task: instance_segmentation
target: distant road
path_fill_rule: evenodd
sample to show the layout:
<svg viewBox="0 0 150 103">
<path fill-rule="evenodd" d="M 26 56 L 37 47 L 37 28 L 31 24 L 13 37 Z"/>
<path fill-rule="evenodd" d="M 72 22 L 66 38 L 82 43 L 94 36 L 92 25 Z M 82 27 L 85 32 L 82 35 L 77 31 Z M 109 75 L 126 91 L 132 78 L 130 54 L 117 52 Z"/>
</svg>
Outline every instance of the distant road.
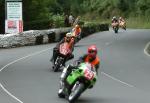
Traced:
<svg viewBox="0 0 150 103">
<path fill-rule="evenodd" d="M 150 57 L 144 53 L 144 49 L 146 45 L 150 40 L 150 30 L 144 29 L 127 29 L 127 31 L 121 30 L 116 34 L 111 30 L 109 31 L 96 33 L 81 40 L 77 45 L 74 50 L 74 54 L 75 56 L 74 60 L 86 52 L 88 45 L 92 44 L 96 44 L 99 50 L 98 54 L 101 58 L 101 66 L 99 72 L 98 79 L 99 79 L 94 88 L 85 92 L 79 99 L 76 103 L 150 103 Z M 52 48 L 57 44 L 55 43 L 52 44 L 42 45 L 22 47 L 18 48 L 8 49 L 0 49 L 0 103 L 66 103 L 66 100 L 58 98 L 57 93 L 59 86 L 59 79 L 60 73 L 55 73 L 49 70 L 52 66 L 49 60 L 52 55 Z M 72 61 L 67 62 L 71 63 Z"/>
</svg>

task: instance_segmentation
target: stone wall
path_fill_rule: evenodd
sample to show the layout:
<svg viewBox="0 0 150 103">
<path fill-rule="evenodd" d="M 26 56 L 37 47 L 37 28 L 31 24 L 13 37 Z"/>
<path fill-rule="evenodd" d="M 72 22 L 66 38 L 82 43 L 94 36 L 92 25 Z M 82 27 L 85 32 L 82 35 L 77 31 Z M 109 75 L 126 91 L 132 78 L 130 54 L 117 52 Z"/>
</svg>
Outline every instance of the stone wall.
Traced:
<svg viewBox="0 0 150 103">
<path fill-rule="evenodd" d="M 41 30 L 33 30 L 25 31 L 21 33 L 16 34 L 12 34 L 0 35 L 0 48 L 7 48 L 16 47 L 28 45 L 32 45 L 41 44 L 53 42 L 58 41 L 60 37 L 60 34 L 63 32 L 67 32 L 71 29 L 69 28 L 64 28 L 62 29 L 57 29 Z"/>
<path fill-rule="evenodd" d="M 56 29 L 40 30 L 33 30 L 25 31 L 21 33 L 15 34 L 10 34 L 0 35 L 0 48 L 8 48 L 24 46 L 29 45 L 36 45 L 50 43 L 60 41 L 65 35 L 65 34 L 71 30 L 71 28 L 58 28 Z M 88 26 L 82 27 L 82 37 L 85 37 L 92 34 L 92 33 L 96 32 L 109 30 L 109 25 L 107 24 L 97 24 L 99 25 L 92 26 Z"/>
</svg>

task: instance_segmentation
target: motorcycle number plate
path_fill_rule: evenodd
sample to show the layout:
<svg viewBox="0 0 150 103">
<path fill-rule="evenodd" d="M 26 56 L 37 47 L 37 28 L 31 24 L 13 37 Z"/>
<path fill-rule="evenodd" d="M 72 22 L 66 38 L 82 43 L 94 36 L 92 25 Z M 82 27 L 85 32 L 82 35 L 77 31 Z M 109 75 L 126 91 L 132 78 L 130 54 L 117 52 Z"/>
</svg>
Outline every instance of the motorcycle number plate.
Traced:
<svg viewBox="0 0 150 103">
<path fill-rule="evenodd" d="M 67 54 L 67 52 L 65 48 L 62 48 L 61 51 L 63 54 Z"/>
<path fill-rule="evenodd" d="M 86 69 L 84 73 L 84 75 L 88 80 L 92 80 L 94 76 L 94 73 L 90 70 Z"/>
<path fill-rule="evenodd" d="M 68 53 L 68 49 L 64 46 L 61 46 L 60 48 L 60 52 L 65 55 Z"/>
</svg>

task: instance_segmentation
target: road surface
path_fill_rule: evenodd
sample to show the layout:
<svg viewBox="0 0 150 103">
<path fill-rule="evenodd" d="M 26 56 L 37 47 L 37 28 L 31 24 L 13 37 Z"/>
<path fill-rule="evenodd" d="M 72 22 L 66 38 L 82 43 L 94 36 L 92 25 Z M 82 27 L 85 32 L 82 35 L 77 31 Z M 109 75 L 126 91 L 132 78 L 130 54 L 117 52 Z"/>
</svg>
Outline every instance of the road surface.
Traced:
<svg viewBox="0 0 150 103">
<path fill-rule="evenodd" d="M 150 40 L 150 30 L 142 29 L 127 29 L 127 31 L 119 30 L 119 34 L 115 34 L 112 30 L 103 32 L 96 33 L 81 40 L 76 46 L 74 50 L 75 60 L 80 56 L 85 53 L 87 48 L 91 44 L 96 44 L 99 50 L 98 54 L 101 59 L 101 65 L 99 70 L 98 81 L 93 89 L 88 90 L 84 93 L 82 95 L 76 103 L 150 103 L 150 57 L 144 53 L 144 49 L 146 45 Z M 33 46 L 29 46 L 17 48 L 7 49 L 0 49 L 0 103 L 64 103 L 68 102 L 64 99 L 58 98 L 57 93 L 59 85 L 59 79 L 60 73 L 55 73 L 50 70 L 52 65 L 49 60 L 52 55 L 52 48 L 57 44 L 55 43 L 51 44 Z M 72 60 L 66 63 L 69 64 L 74 60 Z"/>
</svg>

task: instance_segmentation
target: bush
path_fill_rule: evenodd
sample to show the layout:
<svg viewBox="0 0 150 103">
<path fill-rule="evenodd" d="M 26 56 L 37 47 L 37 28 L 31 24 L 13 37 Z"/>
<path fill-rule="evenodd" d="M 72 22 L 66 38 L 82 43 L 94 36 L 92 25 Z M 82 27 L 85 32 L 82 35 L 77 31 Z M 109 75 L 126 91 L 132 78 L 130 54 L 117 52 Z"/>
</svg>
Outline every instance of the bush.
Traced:
<svg viewBox="0 0 150 103">
<path fill-rule="evenodd" d="M 36 21 L 26 22 L 24 24 L 24 30 L 37 30 L 48 29 L 50 27 L 49 22 L 51 21 L 47 20 L 34 20 Z"/>
<path fill-rule="evenodd" d="M 82 36 L 84 37 L 96 32 L 102 31 L 106 31 L 109 30 L 109 24 L 103 24 L 91 22 L 87 22 L 82 28 Z"/>
<path fill-rule="evenodd" d="M 29 22 L 25 22 L 24 25 L 24 30 L 32 30 L 30 29 L 35 30 L 39 30 L 53 28 L 64 27 L 64 16 L 62 15 L 54 15 L 50 14 L 49 19 L 40 20 L 36 20 Z"/>
<path fill-rule="evenodd" d="M 64 23 L 64 16 L 62 15 L 58 15 L 60 14 L 54 15 L 50 14 L 50 18 L 49 16 L 51 23 L 50 21 L 51 26 L 56 28 L 59 27 L 64 27 L 65 26 Z"/>
</svg>

